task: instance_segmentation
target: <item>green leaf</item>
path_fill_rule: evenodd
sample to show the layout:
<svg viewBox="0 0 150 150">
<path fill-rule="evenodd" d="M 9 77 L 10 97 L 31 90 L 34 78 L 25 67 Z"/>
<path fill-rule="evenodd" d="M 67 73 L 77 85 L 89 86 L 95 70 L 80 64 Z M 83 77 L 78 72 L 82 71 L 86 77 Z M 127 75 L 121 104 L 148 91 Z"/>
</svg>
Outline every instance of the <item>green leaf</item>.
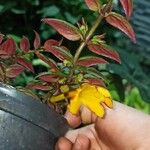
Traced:
<svg viewBox="0 0 150 150">
<path fill-rule="evenodd" d="M 110 88 L 113 84 L 113 90 L 117 91 L 119 98 L 120 101 L 124 101 L 125 97 L 125 88 L 123 84 L 123 80 L 119 75 L 113 74 L 112 77 L 112 84 L 109 85 Z"/>
<path fill-rule="evenodd" d="M 117 74 L 118 75 L 124 79 L 126 79 L 135 86 L 138 87 L 139 90 L 141 95 L 146 102 L 150 102 L 150 79 L 142 70 L 138 61 L 135 56 L 136 55 L 130 54 L 124 51 L 120 51 L 121 61 L 122 59 L 122 65 L 112 64 L 107 65 L 107 70 L 113 74 Z"/>
<path fill-rule="evenodd" d="M 76 17 L 69 13 L 70 12 L 65 12 L 64 14 L 67 20 L 72 23 L 75 24 L 80 18 L 81 17 L 77 16 Z"/>
<path fill-rule="evenodd" d="M 99 79 L 103 79 L 102 80 L 107 82 L 106 78 L 104 76 L 101 72 L 94 68 L 91 67 L 87 68 L 86 73 L 87 71 L 86 78 L 89 77 L 91 78 L 92 77 Z"/>
<path fill-rule="evenodd" d="M 43 8 L 39 13 L 41 13 L 43 17 L 51 16 L 54 17 L 57 15 L 58 15 L 59 11 L 60 11 L 58 7 L 54 5 L 50 6 L 48 6 Z"/>
<path fill-rule="evenodd" d="M 25 10 L 12 8 L 11 11 L 15 14 L 20 15 L 21 14 L 25 14 L 26 13 Z"/>
</svg>

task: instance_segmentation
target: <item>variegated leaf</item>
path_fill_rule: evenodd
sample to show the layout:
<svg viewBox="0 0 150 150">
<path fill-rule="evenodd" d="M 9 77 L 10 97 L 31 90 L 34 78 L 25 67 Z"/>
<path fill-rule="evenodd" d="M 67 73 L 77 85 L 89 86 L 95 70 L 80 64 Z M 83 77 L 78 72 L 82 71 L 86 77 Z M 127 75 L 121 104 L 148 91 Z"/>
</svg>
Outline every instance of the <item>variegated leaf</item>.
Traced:
<svg viewBox="0 0 150 150">
<path fill-rule="evenodd" d="M 127 17 L 130 17 L 132 13 L 133 9 L 133 1 L 131 0 L 120 0 L 121 5 L 122 5 L 124 10 Z"/>
<path fill-rule="evenodd" d="M 117 13 L 113 12 L 112 12 L 106 17 L 106 21 L 111 25 L 114 26 L 114 27 L 119 29 L 127 35 L 134 43 L 136 42 L 135 33 L 132 27 L 128 21 L 121 15 Z"/>
<path fill-rule="evenodd" d="M 40 40 L 39 34 L 35 31 L 34 30 L 35 36 L 34 43 L 33 44 L 35 49 L 38 49 L 39 48 L 41 43 Z"/>
<path fill-rule="evenodd" d="M 46 84 L 47 83 L 39 82 L 34 82 L 36 83 L 32 82 L 34 83 L 30 83 L 26 86 L 28 87 L 26 88 L 40 90 L 45 91 L 49 91 L 53 88 L 51 86 Z"/>
<path fill-rule="evenodd" d="M 51 39 L 50 39 L 46 41 L 45 40 L 44 47 L 45 48 L 49 49 L 52 48 L 52 46 L 59 46 L 59 42 L 55 40 Z"/>
<path fill-rule="evenodd" d="M 71 62 L 73 60 L 73 56 L 71 55 L 70 51 L 65 51 L 67 50 L 62 48 L 64 47 L 60 47 L 54 46 L 53 47 L 55 50 L 55 52 L 53 52 L 54 55 L 59 59 L 63 61 L 63 60 L 67 60 Z M 54 54 L 54 53 L 55 53 L 56 54 Z"/>
<path fill-rule="evenodd" d="M 103 44 L 88 44 L 88 46 L 89 50 L 99 55 L 104 56 L 111 59 L 116 61 L 120 63 L 121 63 L 119 55 L 116 51 L 111 50 L 107 45 Z"/>
<path fill-rule="evenodd" d="M 10 56 L 14 54 L 15 54 L 16 48 L 16 44 L 12 38 L 9 38 L 1 44 L 0 49 L 1 53 L 0 51 L 1 55 L 3 53 L 5 55 Z"/>
<path fill-rule="evenodd" d="M 54 56 L 63 61 L 64 59 L 65 61 L 65 59 L 70 61 L 71 59 L 72 61 L 72 56 L 69 52 L 69 51 L 64 50 L 62 47 L 58 47 L 54 45 L 51 45 L 51 40 L 49 40 L 44 43 L 44 47 L 42 47 L 46 50 L 45 51 L 52 53 Z"/>
<path fill-rule="evenodd" d="M 66 38 L 73 41 L 79 40 L 81 37 L 81 35 L 79 29 L 71 24 L 62 20 L 50 18 L 46 18 L 42 19 L 43 22 L 51 26 L 59 33 Z"/>
<path fill-rule="evenodd" d="M 98 11 L 100 7 L 100 3 L 99 0 L 85 0 L 85 2 L 89 9 L 94 11 Z"/>
<path fill-rule="evenodd" d="M 28 52 L 30 49 L 30 43 L 28 38 L 24 36 L 23 36 L 20 42 L 20 49 L 24 51 L 24 52 Z"/>
<path fill-rule="evenodd" d="M 86 56 L 88 57 L 83 57 L 81 58 L 77 61 L 77 65 L 84 66 L 88 67 L 100 64 L 107 64 L 108 62 L 102 58 L 91 56 Z"/>
<path fill-rule="evenodd" d="M 95 85 L 100 86 L 106 87 L 105 86 L 105 82 L 104 84 L 103 80 L 98 79 L 94 78 L 86 78 L 84 81 L 84 82 Z"/>
<path fill-rule="evenodd" d="M 58 70 L 57 65 L 55 61 L 49 58 L 38 52 L 36 52 L 37 57 L 41 60 L 48 64 L 49 65 L 51 69 Z"/>
<path fill-rule="evenodd" d="M 31 71 L 33 73 L 34 73 L 34 69 L 32 65 L 33 64 L 29 62 L 24 59 L 25 58 L 18 57 L 17 60 L 18 63 L 23 66 L 27 69 Z"/>
<path fill-rule="evenodd" d="M 9 66 L 6 70 L 6 76 L 10 78 L 14 78 L 22 73 L 25 69 L 23 66 L 16 64 Z"/>
<path fill-rule="evenodd" d="M 46 82 L 51 82 L 49 83 L 53 82 L 56 82 L 60 79 L 55 75 L 48 74 L 50 75 L 46 74 L 48 75 L 41 75 L 37 77 L 41 78 L 39 79 Z"/>
</svg>

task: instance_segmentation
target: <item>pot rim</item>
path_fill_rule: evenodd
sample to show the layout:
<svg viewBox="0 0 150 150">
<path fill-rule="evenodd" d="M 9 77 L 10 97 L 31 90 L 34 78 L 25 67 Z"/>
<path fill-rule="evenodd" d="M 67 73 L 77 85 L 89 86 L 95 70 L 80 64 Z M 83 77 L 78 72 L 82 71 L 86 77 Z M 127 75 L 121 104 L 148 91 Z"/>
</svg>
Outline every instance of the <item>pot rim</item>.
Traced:
<svg viewBox="0 0 150 150">
<path fill-rule="evenodd" d="M 69 127 L 65 118 L 46 105 L 30 96 L 25 94 L 22 92 L 18 91 L 13 87 L 0 82 L 0 109 L 4 111 L 8 112 L 29 122 L 44 129 L 45 130 L 52 133 L 57 137 L 64 135 L 67 131 Z"/>
</svg>

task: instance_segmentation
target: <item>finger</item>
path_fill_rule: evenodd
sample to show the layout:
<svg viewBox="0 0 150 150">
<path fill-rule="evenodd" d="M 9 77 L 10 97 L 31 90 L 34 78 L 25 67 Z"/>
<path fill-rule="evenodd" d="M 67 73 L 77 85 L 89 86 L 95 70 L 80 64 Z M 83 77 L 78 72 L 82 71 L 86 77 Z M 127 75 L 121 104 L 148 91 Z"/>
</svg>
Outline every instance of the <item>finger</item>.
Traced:
<svg viewBox="0 0 150 150">
<path fill-rule="evenodd" d="M 98 117 L 87 108 L 85 107 L 81 107 L 80 112 L 80 114 L 74 115 L 68 111 L 66 112 L 65 117 L 67 120 L 70 126 L 74 128 L 78 127 L 81 123 L 86 124 L 90 124 L 95 122 L 97 118 Z"/>
<path fill-rule="evenodd" d="M 55 149 L 56 150 L 71 150 L 72 149 L 72 145 L 71 141 L 70 141 L 66 138 L 65 137 L 61 137 L 56 144 Z"/>
<path fill-rule="evenodd" d="M 85 142 L 83 142 L 87 144 L 85 146 L 84 144 L 83 147 L 83 149 L 81 145 L 82 150 L 86 149 L 86 146 L 87 145 L 88 149 L 89 148 L 91 148 L 91 150 L 100 150 L 100 143 L 99 145 L 100 141 L 99 142 L 98 137 L 94 127 L 94 124 L 93 124 L 77 129 L 68 131 L 66 135 L 64 136 L 69 139 L 72 143 L 76 143 L 76 139 L 77 140 L 79 135 L 81 135 L 88 138 L 90 140 L 90 144 Z M 84 139 L 86 140 L 85 137 Z M 74 144 L 73 145 L 74 148 Z"/>
<path fill-rule="evenodd" d="M 65 117 L 67 120 L 69 125 L 73 128 L 74 128 L 78 127 L 81 123 L 81 119 L 80 115 L 74 115 L 68 111 L 67 111 L 65 115 Z"/>
<path fill-rule="evenodd" d="M 69 130 L 65 135 L 65 137 L 71 141 L 73 143 L 75 143 L 75 139 L 76 140 L 78 135 L 81 134 L 89 138 L 94 138 L 91 136 L 94 131 L 95 131 L 94 126 L 94 124 L 90 124 L 92 125 L 88 125 L 84 127 L 77 129 L 73 130 Z"/>
<path fill-rule="evenodd" d="M 81 115 L 81 119 L 83 124 L 90 124 L 96 122 L 97 116 L 86 107 L 81 107 L 80 113 Z"/>
<path fill-rule="evenodd" d="M 130 149 L 125 147 L 133 145 L 138 145 L 139 142 L 137 137 L 140 137 L 139 139 L 141 139 L 141 136 L 143 133 L 147 133 L 147 131 L 145 132 L 143 125 L 146 124 L 147 120 L 149 116 L 142 113 L 130 107 L 124 105 L 120 103 L 114 101 L 114 104 L 113 109 L 106 108 L 106 116 L 104 119 L 98 118 L 96 124 L 95 123 L 95 128 L 99 137 L 102 141 L 104 143 L 109 146 L 112 146 L 119 147 L 115 149 L 122 149 L 121 146 L 125 148 L 123 149 Z M 123 141 L 128 141 L 128 144 L 127 144 Z M 130 140 L 128 140 L 129 138 L 130 136 Z M 135 139 L 136 136 L 136 141 Z M 115 142 L 118 141 L 120 142 Z"/>
<path fill-rule="evenodd" d="M 88 139 L 89 138 L 83 135 L 81 135 L 79 134 L 76 139 L 74 145 L 73 143 L 73 148 L 71 149 L 76 150 L 86 150 L 90 149 L 90 140 Z"/>
</svg>

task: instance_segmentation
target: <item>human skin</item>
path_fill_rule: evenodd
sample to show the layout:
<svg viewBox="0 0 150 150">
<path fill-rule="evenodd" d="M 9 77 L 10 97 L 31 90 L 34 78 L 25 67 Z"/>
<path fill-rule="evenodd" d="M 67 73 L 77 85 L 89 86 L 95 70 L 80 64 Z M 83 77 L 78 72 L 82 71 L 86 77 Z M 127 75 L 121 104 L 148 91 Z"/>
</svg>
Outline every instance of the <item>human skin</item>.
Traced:
<svg viewBox="0 0 150 150">
<path fill-rule="evenodd" d="M 67 111 L 66 116 L 68 122 L 72 128 L 74 128 L 78 127 L 81 123 L 86 124 L 87 124 L 87 126 L 68 131 L 65 136 L 66 137 L 61 137 L 58 141 L 56 145 L 56 150 L 146 150 L 150 149 L 150 116 L 141 112 L 138 111 L 130 107 L 124 105 L 117 102 L 114 102 L 114 108 L 110 109 L 104 106 L 105 108 L 106 113 L 104 118 L 100 118 L 94 115 L 91 111 L 86 108 L 82 108 L 80 114 L 81 115 L 73 115 Z"/>
</svg>

